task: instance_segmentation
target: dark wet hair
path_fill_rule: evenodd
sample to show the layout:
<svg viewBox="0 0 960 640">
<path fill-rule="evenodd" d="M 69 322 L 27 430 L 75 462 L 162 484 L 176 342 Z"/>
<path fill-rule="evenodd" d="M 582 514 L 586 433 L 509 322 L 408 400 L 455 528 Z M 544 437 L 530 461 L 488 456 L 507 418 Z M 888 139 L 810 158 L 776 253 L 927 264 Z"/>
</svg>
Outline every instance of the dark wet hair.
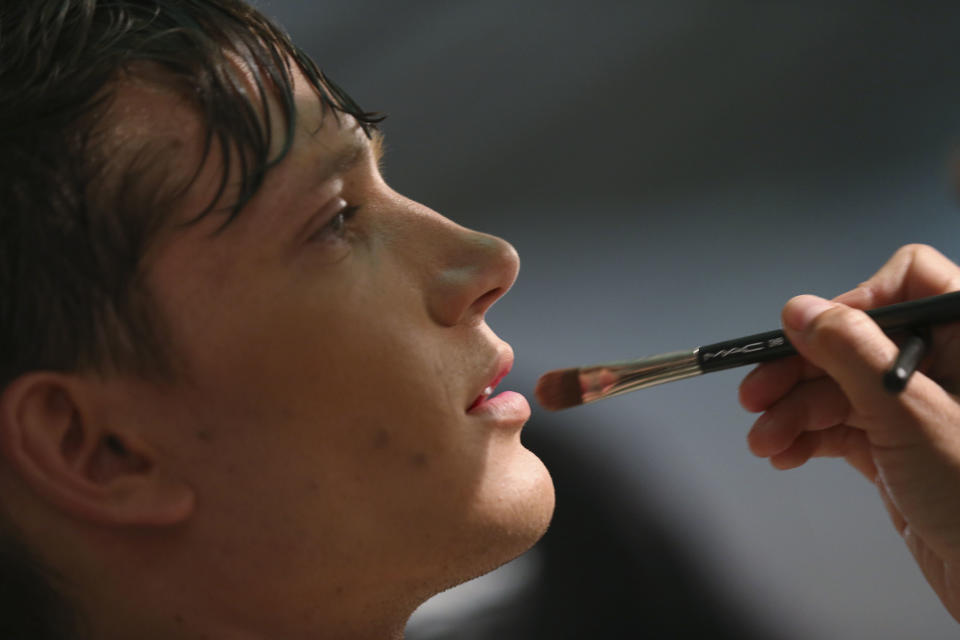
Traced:
<svg viewBox="0 0 960 640">
<path fill-rule="evenodd" d="M 240 184 L 227 221 L 231 220 L 258 189 L 267 171 L 289 151 L 296 114 L 291 85 L 291 64 L 297 65 L 316 89 L 322 109 L 351 114 L 367 129 L 381 118 L 362 110 L 268 19 L 240 0 L 4 0 L 0 8 L 0 327 L 0 386 L 30 369 L 127 368 L 143 375 L 160 372 L 166 363 L 162 331 L 141 281 L 141 260 L 169 205 L 169 195 L 151 180 L 159 159 L 171 159 L 149 144 L 127 151 L 130 160 L 122 171 L 106 167 L 96 151 L 114 88 L 122 81 L 160 71 L 165 81 L 194 103 L 207 128 L 206 151 L 217 145 L 225 162 L 218 196 L 223 194 L 229 177 Z M 286 134 L 278 156 L 270 158 L 272 110 L 266 107 L 270 96 L 277 101 Z M 253 92 L 237 72 L 236 60 L 247 68 L 257 90 Z M 239 166 L 229 167 L 231 156 Z"/>
<path fill-rule="evenodd" d="M 162 175 L 177 151 L 154 141 L 127 141 L 118 156 L 108 158 L 100 145 L 109 126 L 114 89 L 130 80 L 169 86 L 196 108 L 206 128 L 204 162 L 212 151 L 225 161 L 217 196 L 195 219 L 216 211 L 228 225 L 259 188 L 268 170 L 286 155 L 291 146 L 296 117 L 291 74 L 296 66 L 315 88 L 321 111 L 352 115 L 367 133 L 382 117 L 362 110 L 268 19 L 240 0 L 2 0 L 0 7 L 0 389 L 24 373 L 34 370 L 124 372 L 147 377 L 172 376 L 171 355 L 162 320 L 144 283 L 144 258 L 179 191 L 170 189 Z M 32 590 L 24 588 L 21 596 L 0 591 L 0 621 L 35 607 Z M 0 582 L 12 575 L 41 575 L 18 568 L 13 555 L 0 548 Z M 232 202 L 225 208 L 214 208 L 230 181 Z M 277 144 L 270 137 L 279 117 L 284 139 Z M 11 632 L 3 637 L 47 637 L 33 632 L 19 635 Z M 238 73 L 238 63 L 250 74 L 245 78 Z M 280 108 L 268 108 L 268 99 Z"/>
</svg>

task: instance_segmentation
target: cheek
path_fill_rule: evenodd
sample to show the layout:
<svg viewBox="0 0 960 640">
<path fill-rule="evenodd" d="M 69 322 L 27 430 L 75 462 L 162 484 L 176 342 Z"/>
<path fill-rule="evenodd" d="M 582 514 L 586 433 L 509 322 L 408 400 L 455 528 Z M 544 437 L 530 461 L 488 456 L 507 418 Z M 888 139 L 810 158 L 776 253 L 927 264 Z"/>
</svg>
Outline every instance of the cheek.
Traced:
<svg viewBox="0 0 960 640">
<path fill-rule="evenodd" d="M 365 311 L 335 316 L 318 312 L 300 316 L 286 311 L 246 326 L 244 331 L 219 337 L 220 344 L 204 364 L 197 404 L 215 430 L 253 441 L 263 437 L 283 447 L 279 455 L 314 458 L 311 464 L 345 476 L 387 477 L 402 473 L 449 474 L 453 458 L 463 456 L 464 417 L 456 386 L 464 368 L 455 351 L 434 343 L 421 326 L 398 313 L 376 315 Z"/>
<path fill-rule="evenodd" d="M 333 448 L 349 452 L 350 458 L 369 463 L 373 473 L 382 471 L 385 475 L 407 472 L 430 474 L 442 473 L 451 466 L 451 459 L 460 456 L 464 432 L 464 416 L 457 414 L 451 399 L 452 393 L 446 383 L 451 378 L 440 370 L 432 354 L 428 349 L 405 349 L 393 342 L 391 355 L 396 361 L 381 359 L 354 377 L 338 379 L 326 393 L 330 407 L 329 415 L 339 418 L 340 425 L 330 434 Z"/>
</svg>

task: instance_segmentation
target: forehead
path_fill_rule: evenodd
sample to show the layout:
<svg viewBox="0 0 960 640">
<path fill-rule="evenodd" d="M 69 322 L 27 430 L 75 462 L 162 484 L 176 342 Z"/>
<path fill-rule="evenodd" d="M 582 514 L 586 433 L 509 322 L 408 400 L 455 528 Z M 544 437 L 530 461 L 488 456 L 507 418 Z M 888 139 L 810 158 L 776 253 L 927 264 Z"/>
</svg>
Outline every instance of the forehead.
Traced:
<svg viewBox="0 0 960 640">
<path fill-rule="evenodd" d="M 109 108 L 101 121 L 102 127 L 95 146 L 101 158 L 104 193 L 114 193 L 120 190 L 128 192 L 126 196 L 145 202 L 151 194 L 155 200 L 161 193 L 177 193 L 185 190 L 192 176 L 187 158 L 198 156 L 202 147 L 203 125 L 194 108 L 179 93 L 163 85 L 134 80 L 119 83 L 113 89 Z M 198 164 L 193 162 L 194 173 Z"/>
<path fill-rule="evenodd" d="M 252 174 L 264 169 L 265 162 L 251 157 L 250 150 L 237 145 L 229 126 L 215 126 L 202 118 L 200 106 L 187 97 L 187 93 L 175 86 L 153 79 L 132 78 L 116 84 L 105 122 L 105 133 L 99 146 L 108 169 L 104 174 L 134 193 L 138 202 L 153 202 L 165 210 L 166 221 L 176 224 L 193 220 L 213 205 L 214 210 L 229 207 L 240 198 L 240 166 Z M 295 68 L 291 78 L 295 128 L 289 132 L 287 112 L 273 93 L 266 94 L 267 112 L 258 100 L 251 100 L 246 106 L 255 109 L 261 132 L 271 142 L 266 156 L 271 162 L 285 152 L 284 160 L 266 173 L 266 182 L 277 181 L 284 174 L 297 171 L 302 162 L 303 149 L 309 145 L 314 155 L 333 154 L 346 145 L 358 146 L 368 143 L 361 127 L 352 117 L 325 106 L 308 80 Z M 252 76 L 239 67 L 237 76 L 244 84 L 248 95 L 257 95 Z"/>
</svg>

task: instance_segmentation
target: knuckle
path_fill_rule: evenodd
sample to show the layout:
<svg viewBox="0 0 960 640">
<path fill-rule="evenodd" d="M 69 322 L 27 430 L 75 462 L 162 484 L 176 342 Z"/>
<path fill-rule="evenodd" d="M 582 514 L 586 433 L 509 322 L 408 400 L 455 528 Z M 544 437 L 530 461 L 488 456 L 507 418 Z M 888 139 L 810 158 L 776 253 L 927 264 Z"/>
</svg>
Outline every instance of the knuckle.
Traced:
<svg viewBox="0 0 960 640">
<path fill-rule="evenodd" d="M 919 243 L 910 243 L 901 247 L 896 251 L 895 255 L 907 256 L 913 260 L 921 260 L 935 255 L 939 257 L 940 253 L 930 245 Z"/>
<path fill-rule="evenodd" d="M 874 328 L 874 323 L 864 312 L 843 305 L 839 305 L 822 313 L 812 322 L 809 335 L 812 341 L 829 350 L 847 350 L 849 346 Z"/>
</svg>

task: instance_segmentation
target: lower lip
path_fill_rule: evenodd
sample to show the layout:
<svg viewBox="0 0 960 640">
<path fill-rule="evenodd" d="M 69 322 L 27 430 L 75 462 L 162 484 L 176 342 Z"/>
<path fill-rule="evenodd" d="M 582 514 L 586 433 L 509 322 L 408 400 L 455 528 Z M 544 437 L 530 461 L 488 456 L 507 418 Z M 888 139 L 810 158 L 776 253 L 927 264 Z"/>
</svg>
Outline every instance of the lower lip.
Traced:
<svg viewBox="0 0 960 640">
<path fill-rule="evenodd" d="M 469 410 L 468 414 L 472 416 L 490 418 L 494 421 L 505 426 L 521 426 L 530 418 L 531 410 L 528 402 L 524 396 L 514 391 L 505 391 L 497 395 L 488 398 L 476 406 Z"/>
</svg>

